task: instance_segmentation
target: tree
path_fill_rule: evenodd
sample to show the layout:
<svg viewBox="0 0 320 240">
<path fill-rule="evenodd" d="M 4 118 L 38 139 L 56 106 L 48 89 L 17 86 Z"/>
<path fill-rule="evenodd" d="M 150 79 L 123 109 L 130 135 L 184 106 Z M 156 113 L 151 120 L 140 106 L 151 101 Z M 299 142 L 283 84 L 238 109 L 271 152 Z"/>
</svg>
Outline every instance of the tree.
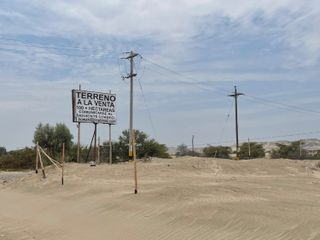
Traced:
<svg viewBox="0 0 320 240">
<path fill-rule="evenodd" d="M 279 149 L 276 149 L 272 150 L 271 157 L 274 158 L 283 158 L 296 159 L 305 158 L 306 156 L 306 151 L 302 149 L 301 150 L 301 157 L 300 154 L 300 141 L 294 141 L 295 142 L 291 142 L 289 145 L 281 144 L 277 144 L 278 148 Z"/>
<path fill-rule="evenodd" d="M 54 129 L 54 133 L 53 140 L 55 149 L 54 149 L 56 153 L 61 153 L 62 145 L 64 142 L 65 146 L 65 150 L 67 154 L 71 149 L 72 145 L 72 141 L 73 137 L 66 125 L 61 123 L 57 123 Z"/>
<path fill-rule="evenodd" d="M 255 142 L 251 142 L 250 145 L 250 158 L 260 158 L 265 157 L 265 152 L 263 148 L 262 144 L 259 144 Z M 249 158 L 249 144 L 247 143 L 243 143 L 240 147 L 240 153 L 239 151 L 240 158 L 245 159 L 245 158 Z"/>
<path fill-rule="evenodd" d="M 12 170 L 21 169 L 30 169 L 34 168 L 35 164 L 35 153 L 34 149 L 30 148 L 23 148 L 25 149 L 16 150 L 8 152 L 7 154 L 0 157 L 0 169 Z"/>
<path fill-rule="evenodd" d="M 150 157 L 155 157 L 166 158 L 170 156 L 167 152 L 167 147 L 163 144 L 159 143 L 153 139 L 149 139 L 147 134 L 139 130 L 135 130 L 135 136 L 136 148 L 137 158 Z M 119 159 L 126 162 L 129 158 L 128 154 L 129 152 L 129 131 L 125 130 L 119 138 L 118 142 L 113 143 L 113 162 Z M 108 149 L 108 142 L 104 142 L 103 145 L 105 149 Z M 106 152 L 105 155 L 109 151 L 104 151 Z"/>
<path fill-rule="evenodd" d="M 7 152 L 6 153 L 6 148 L 4 147 L 0 147 L 0 157 L 6 154 Z"/>
<path fill-rule="evenodd" d="M 43 125 L 42 123 L 39 123 L 36 128 L 35 132 L 34 133 L 33 143 L 35 144 L 37 143 L 42 147 L 48 149 L 50 150 L 48 151 L 53 151 L 54 145 L 54 127 L 53 127 L 48 124 Z"/>
<path fill-rule="evenodd" d="M 77 162 L 77 156 L 78 146 L 76 144 L 72 144 L 71 149 L 70 147 L 69 155 L 65 156 L 67 157 L 66 161 L 75 162 Z M 89 151 L 89 148 L 87 146 L 81 145 L 80 146 L 80 162 L 85 162 L 87 160 L 87 156 Z M 89 158 L 90 160 L 92 159 L 90 158 Z M 92 153 L 92 148 L 91 151 Z"/>
<path fill-rule="evenodd" d="M 169 154 L 167 152 L 168 150 L 165 144 L 161 144 L 157 142 L 153 139 L 147 139 L 141 146 L 140 148 L 141 154 L 138 153 L 138 156 L 143 157 L 154 157 L 165 158 L 169 158 Z"/>
<path fill-rule="evenodd" d="M 203 149 L 203 152 L 204 156 L 208 157 L 225 158 L 229 158 L 229 154 L 231 154 L 231 148 L 226 146 L 208 146 Z"/>
<path fill-rule="evenodd" d="M 49 153 L 50 154 L 54 157 L 59 157 L 56 155 L 61 154 L 62 144 L 65 143 L 66 154 L 68 153 L 72 146 L 72 139 L 73 137 L 69 130 L 66 126 L 65 124 L 59 123 L 54 127 L 47 124 L 43 125 L 42 123 L 39 123 L 34 133 L 34 137 L 33 141 L 36 145 L 37 141 L 39 145 L 43 148 L 47 149 Z"/>
<path fill-rule="evenodd" d="M 191 155 L 191 151 L 188 149 L 187 145 L 183 144 L 181 144 L 177 146 L 177 149 L 176 156 L 184 156 Z"/>
</svg>

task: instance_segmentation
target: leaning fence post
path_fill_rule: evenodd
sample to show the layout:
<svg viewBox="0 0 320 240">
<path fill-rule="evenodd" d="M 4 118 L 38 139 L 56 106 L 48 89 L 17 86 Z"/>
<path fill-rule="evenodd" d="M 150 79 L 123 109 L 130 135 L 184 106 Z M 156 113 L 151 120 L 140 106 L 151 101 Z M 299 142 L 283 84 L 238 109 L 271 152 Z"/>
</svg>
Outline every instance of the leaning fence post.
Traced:
<svg viewBox="0 0 320 240">
<path fill-rule="evenodd" d="M 39 148 L 38 146 L 38 151 L 40 163 L 43 175 L 43 178 L 46 178 L 44 167 L 41 155 Z"/>
<path fill-rule="evenodd" d="M 37 141 L 35 149 L 36 157 L 36 163 L 35 172 L 37 175 L 38 171 L 38 163 L 39 159 L 38 150 L 38 143 Z"/>
</svg>

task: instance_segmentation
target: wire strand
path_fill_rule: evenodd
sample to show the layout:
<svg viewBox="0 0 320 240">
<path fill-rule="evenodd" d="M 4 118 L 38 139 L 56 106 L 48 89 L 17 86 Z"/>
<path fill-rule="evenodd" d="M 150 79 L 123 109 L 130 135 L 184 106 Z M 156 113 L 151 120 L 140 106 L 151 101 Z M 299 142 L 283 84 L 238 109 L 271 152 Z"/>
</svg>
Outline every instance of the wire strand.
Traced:
<svg viewBox="0 0 320 240">
<path fill-rule="evenodd" d="M 141 82 L 141 78 L 142 78 L 144 74 L 144 70 L 140 78 L 137 78 L 140 88 L 142 96 L 144 103 L 149 119 L 152 129 L 154 135 L 157 140 L 158 136 L 157 138 L 157 132 L 156 132 L 152 117 L 151 112 L 147 103 L 147 102 L 143 89 Z M 144 69 L 145 71 L 145 68 Z"/>
<path fill-rule="evenodd" d="M 269 100 L 259 97 L 257 97 L 245 94 L 244 96 L 245 96 L 254 100 L 261 102 L 267 103 L 267 104 L 276 106 L 297 112 L 310 113 L 316 114 L 320 114 L 320 112 L 304 108 L 287 104 L 278 102 L 277 101 Z"/>
</svg>

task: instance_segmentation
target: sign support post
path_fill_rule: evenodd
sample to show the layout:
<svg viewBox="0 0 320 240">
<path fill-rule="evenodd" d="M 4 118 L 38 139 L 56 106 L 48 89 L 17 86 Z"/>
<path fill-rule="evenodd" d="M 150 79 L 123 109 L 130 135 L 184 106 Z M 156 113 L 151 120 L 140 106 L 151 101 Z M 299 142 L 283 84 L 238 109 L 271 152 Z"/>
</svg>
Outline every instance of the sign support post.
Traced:
<svg viewBox="0 0 320 240">
<path fill-rule="evenodd" d="M 94 123 L 94 160 L 96 163 L 97 159 L 97 157 L 96 159 L 97 155 L 97 123 Z"/>
<path fill-rule="evenodd" d="M 112 148 L 111 133 L 111 124 L 109 124 L 109 164 L 112 164 Z"/>
<path fill-rule="evenodd" d="M 100 137 L 98 137 L 98 142 L 97 155 L 97 163 L 100 164 Z"/>
<path fill-rule="evenodd" d="M 109 124 L 109 131 L 110 151 L 109 155 L 110 161 L 112 164 L 111 129 L 111 125 L 116 125 L 116 95 L 111 93 L 111 91 L 108 93 L 91 91 L 81 90 L 81 86 L 79 86 L 79 90 L 72 90 L 73 123 L 74 122 L 78 123 L 78 144 L 77 161 L 80 162 L 80 123 L 94 123 L 94 133 L 93 137 L 91 141 L 90 148 L 91 149 L 92 142 L 94 139 L 94 161 L 97 161 L 97 124 Z M 88 153 L 87 159 L 89 155 Z"/>
<path fill-rule="evenodd" d="M 78 129 L 77 142 L 77 163 L 80 163 L 80 123 L 79 121 L 77 125 Z M 79 84 L 79 90 L 81 90 L 81 84 Z"/>
</svg>

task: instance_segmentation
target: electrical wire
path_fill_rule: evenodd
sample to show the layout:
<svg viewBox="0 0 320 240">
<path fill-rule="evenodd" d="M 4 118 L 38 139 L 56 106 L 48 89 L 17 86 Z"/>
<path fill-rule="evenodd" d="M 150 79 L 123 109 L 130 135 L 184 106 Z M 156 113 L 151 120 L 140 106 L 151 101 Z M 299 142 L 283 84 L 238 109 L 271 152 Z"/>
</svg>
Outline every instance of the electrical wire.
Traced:
<svg viewBox="0 0 320 240">
<path fill-rule="evenodd" d="M 60 47 L 46 46 L 33 44 L 21 42 L 17 42 L 18 44 L 2 42 L 0 42 L 0 45 L 12 46 L 25 47 L 29 47 L 41 49 L 50 50 L 83 50 L 85 49 L 77 48 L 72 48 Z M 66 56 L 75 57 L 95 57 L 100 56 L 98 57 L 104 56 L 104 57 L 108 54 L 112 53 L 112 51 L 106 51 L 98 53 L 94 53 L 78 54 L 73 53 L 57 52 L 49 51 L 51 52 L 46 52 L 46 54 L 50 54 Z M 16 49 L 10 49 L 10 48 L 6 50 L 8 51 L 13 50 L 18 50 Z M 43 54 L 39 52 L 38 52 L 37 54 Z M 3 51 L 3 49 L 0 49 L 1 50 Z"/>
<path fill-rule="evenodd" d="M 309 109 L 304 108 L 287 104 L 271 100 L 266 99 L 259 97 L 257 97 L 245 94 L 244 96 L 245 96 L 253 100 L 265 103 L 285 109 L 297 112 L 309 113 L 316 114 L 320 114 L 320 112 Z"/>
<path fill-rule="evenodd" d="M 24 45 L 35 47 L 43 48 L 47 49 L 64 50 L 74 50 L 87 51 L 91 51 L 94 49 L 88 48 L 79 47 L 65 46 L 58 46 L 60 47 L 54 46 L 47 46 L 36 44 L 35 44 L 32 42 L 23 40 L 8 38 L 0 37 L 0 40 L 4 40 L 6 41 L 18 43 Z M 110 53 L 115 51 L 105 49 L 104 52 L 107 52 Z M 94 50 L 97 51 L 97 49 Z"/>
<path fill-rule="evenodd" d="M 234 103 L 234 101 L 231 101 L 231 103 L 230 107 L 228 111 L 228 113 L 223 126 L 219 139 L 220 139 L 220 142 L 222 142 L 223 137 L 228 121 L 230 118 L 231 113 Z"/>
<path fill-rule="evenodd" d="M 267 103 L 280 108 L 301 113 L 301 112 L 305 113 L 320 114 L 320 112 L 309 109 L 304 108 L 287 104 L 279 102 L 272 100 L 265 99 L 260 97 L 257 97 L 246 94 L 243 96 L 247 97 L 252 100 L 263 102 Z M 159 64 L 149 59 L 143 57 L 143 59 L 156 66 L 157 66 L 162 69 L 179 76 L 185 78 L 187 78 L 194 81 L 198 81 L 196 79 L 181 73 Z M 212 89 L 217 91 L 219 90 L 225 92 L 230 93 L 230 91 L 220 87 L 216 86 Z M 185 82 L 185 83 L 190 84 L 189 82 Z"/>
<path fill-rule="evenodd" d="M 141 58 L 150 63 L 166 71 L 176 75 L 177 76 L 181 77 L 180 78 L 192 80 L 192 82 L 191 82 L 180 80 L 181 83 L 188 84 L 197 85 L 199 89 L 204 90 L 208 90 L 208 87 L 204 87 L 202 84 L 198 83 L 198 80 L 194 78 L 171 69 L 165 66 L 159 64 L 149 59 L 142 56 L 141 57 Z M 210 87 L 210 89 L 215 91 L 220 94 L 221 94 L 220 91 L 227 92 L 229 95 L 230 91 L 216 86 L 214 87 Z"/>
<path fill-rule="evenodd" d="M 320 134 L 320 131 L 310 131 L 308 132 L 302 132 L 289 134 L 279 135 L 267 136 L 261 137 L 257 137 L 251 138 L 249 139 L 253 141 L 264 140 L 269 140 L 289 137 L 300 136 L 301 139 L 301 136 L 305 136 L 309 135 Z M 235 141 L 233 140 L 226 140 L 226 141 L 206 143 L 199 143 L 194 145 L 200 146 L 217 145 L 224 143 L 226 144 L 228 143 L 232 143 Z M 240 139 L 240 142 L 245 142 L 248 140 L 243 138 L 244 139 Z M 187 145 L 190 146 L 192 145 Z"/>
<path fill-rule="evenodd" d="M 297 136 L 310 135 L 319 134 L 320 132 L 320 131 L 310 131 L 308 132 L 303 132 L 290 134 L 282 135 L 269 136 L 265 137 L 260 137 L 252 138 L 252 140 L 262 140 L 266 139 L 269 140 L 267 139 L 281 138 Z M 241 140 L 244 141 L 246 140 Z"/>
<path fill-rule="evenodd" d="M 157 140 L 157 137 L 158 139 L 157 134 L 154 124 L 152 117 L 151 112 L 146 99 L 143 89 L 141 82 L 141 78 L 143 77 L 145 71 L 145 67 L 142 74 L 140 78 L 137 78 L 137 80 L 139 84 L 142 96 L 144 103 L 149 119 L 152 129 L 154 135 Z"/>
<path fill-rule="evenodd" d="M 249 100 L 257 101 L 292 111 L 301 113 L 305 113 L 320 114 L 320 112 L 313 110 L 300 107 L 283 103 L 276 101 L 253 96 L 246 94 L 245 95 Z M 88 51 L 92 51 L 92 49 L 86 48 L 82 48 L 66 46 L 59 46 L 61 47 L 53 46 L 45 46 L 32 43 L 33 42 L 19 40 L 10 38 L 0 37 L 0 41 L 1 40 L 17 43 L 21 48 L 21 45 L 24 46 L 43 49 L 56 50 L 73 50 Z M 161 69 L 176 75 L 182 78 L 191 80 L 194 82 L 182 81 L 186 84 L 198 85 L 199 88 L 203 90 L 207 90 L 209 89 L 202 86 L 198 81 L 198 80 L 185 74 L 179 72 L 162 65 L 140 55 L 139 55 L 141 59 L 146 61 L 156 66 Z M 88 57 L 103 56 L 111 53 L 114 51 L 107 50 L 102 52 L 93 54 L 92 53 L 88 54 L 79 54 L 60 52 L 48 52 L 44 54 L 50 54 L 66 56 L 75 57 Z M 210 89 L 220 92 L 219 91 L 230 93 L 230 91 L 220 87 L 215 86 Z M 13 43 L 0 42 L 0 44 L 12 46 Z M 12 51 L 18 49 L 1 49 L 0 47 L 0 51 Z M 156 70 L 148 68 L 153 71 Z M 42 52 L 37 54 L 43 54 Z"/>
</svg>

